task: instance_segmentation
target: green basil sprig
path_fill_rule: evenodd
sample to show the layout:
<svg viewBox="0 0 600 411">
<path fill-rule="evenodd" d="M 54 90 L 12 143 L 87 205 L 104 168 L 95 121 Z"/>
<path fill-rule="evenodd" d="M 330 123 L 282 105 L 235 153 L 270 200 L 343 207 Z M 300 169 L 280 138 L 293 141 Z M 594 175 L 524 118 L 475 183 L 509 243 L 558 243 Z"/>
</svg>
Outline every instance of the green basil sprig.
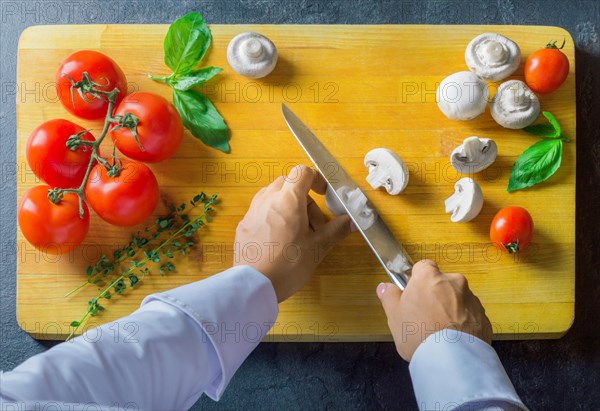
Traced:
<svg viewBox="0 0 600 411">
<path fill-rule="evenodd" d="M 569 142 L 570 141 L 562 132 L 562 130 L 556 118 L 549 112 L 543 112 L 544 117 L 548 120 L 549 124 L 542 124 L 534 125 L 524 128 L 523 130 L 538 137 L 545 139 L 536 143 L 527 149 L 516 161 L 512 168 L 507 189 L 510 192 L 529 187 L 547 180 L 558 170 L 561 164 L 562 158 L 563 141 Z"/>
<path fill-rule="evenodd" d="M 196 137 L 209 146 L 227 153 L 230 153 L 229 138 L 229 129 L 215 107 L 207 97 L 193 89 L 200 86 L 222 71 L 222 68 L 212 67 L 196 68 L 204 57 L 212 42 L 212 36 L 209 28 L 202 16 L 196 12 L 192 12 L 178 19 L 170 26 L 164 41 L 164 62 L 174 72 L 166 77 L 160 77 L 148 76 L 153 80 L 167 84 L 173 89 L 173 101 L 182 119 L 184 126 Z"/>
</svg>

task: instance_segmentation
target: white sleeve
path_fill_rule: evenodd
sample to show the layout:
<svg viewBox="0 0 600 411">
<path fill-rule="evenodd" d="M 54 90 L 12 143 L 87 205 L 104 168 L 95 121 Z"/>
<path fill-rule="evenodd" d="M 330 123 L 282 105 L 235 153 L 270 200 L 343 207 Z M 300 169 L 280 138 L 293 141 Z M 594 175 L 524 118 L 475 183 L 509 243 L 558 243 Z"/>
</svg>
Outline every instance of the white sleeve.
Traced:
<svg viewBox="0 0 600 411">
<path fill-rule="evenodd" d="M 101 409 L 177 410 L 190 408 L 204 392 L 215 401 L 219 399 L 236 370 L 262 339 L 275 321 L 278 313 L 277 299 L 270 280 L 257 271 L 247 266 L 240 266 L 203 280 L 145 298 L 140 309 L 129 316 L 96 328 L 71 341 L 60 344 L 45 352 L 29 359 L 11 371 L 0 375 L 0 396 L 3 409 L 11 409 L 9 403 L 31 404 L 31 400 L 69 404 L 95 404 Z"/>
<path fill-rule="evenodd" d="M 527 410 L 526 406 L 522 403 L 508 377 L 494 349 L 488 344 L 473 335 L 450 329 L 445 329 L 429 336 L 417 349 L 409 363 L 409 368 L 419 410 L 444 409 L 442 410 Z"/>
</svg>

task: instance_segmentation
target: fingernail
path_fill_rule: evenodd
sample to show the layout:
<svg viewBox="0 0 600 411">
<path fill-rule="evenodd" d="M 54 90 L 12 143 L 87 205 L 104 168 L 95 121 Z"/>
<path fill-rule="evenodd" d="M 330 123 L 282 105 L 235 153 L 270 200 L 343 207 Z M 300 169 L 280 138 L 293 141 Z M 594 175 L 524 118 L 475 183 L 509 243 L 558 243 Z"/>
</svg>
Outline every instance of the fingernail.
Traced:
<svg viewBox="0 0 600 411">
<path fill-rule="evenodd" d="M 376 289 L 376 293 L 379 299 L 381 299 L 388 285 L 383 282 L 379 284 Z"/>
<path fill-rule="evenodd" d="M 358 230 L 358 229 L 352 220 L 350 222 L 350 231 L 353 232 L 357 232 Z"/>
</svg>

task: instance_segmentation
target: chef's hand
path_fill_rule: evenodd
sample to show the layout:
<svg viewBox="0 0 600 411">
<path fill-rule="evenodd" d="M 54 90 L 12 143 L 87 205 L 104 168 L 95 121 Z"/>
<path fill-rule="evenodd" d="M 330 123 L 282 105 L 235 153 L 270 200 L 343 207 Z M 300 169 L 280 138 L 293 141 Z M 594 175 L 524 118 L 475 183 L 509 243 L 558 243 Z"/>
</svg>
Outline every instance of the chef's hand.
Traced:
<svg viewBox="0 0 600 411">
<path fill-rule="evenodd" d="M 388 319 L 388 323 L 398 352 L 403 359 L 409 362 L 418 347 L 429 335 L 447 328 L 454 329 L 471 334 L 490 344 L 492 331 L 490 322 L 480 301 L 469 289 L 466 278 L 460 274 L 444 274 L 440 272 L 435 262 L 428 260 L 423 260 L 414 265 L 411 278 L 403 292 L 395 285 L 391 283 L 381 283 L 377 288 L 376 292 L 381 301 Z"/>
<path fill-rule="evenodd" d="M 309 194 L 311 189 L 319 194 L 324 194 L 327 186 L 322 176 L 313 169 L 306 166 L 295 166 L 287 177 L 282 176 L 256 194 L 247 213 L 237 227 L 235 240 L 234 265 L 250 265 L 271 280 L 279 302 L 283 301 L 299 290 L 306 284 L 317 267 L 335 244 L 346 237 L 351 231 L 349 216 L 341 216 L 327 222 L 325 216 Z"/>
</svg>

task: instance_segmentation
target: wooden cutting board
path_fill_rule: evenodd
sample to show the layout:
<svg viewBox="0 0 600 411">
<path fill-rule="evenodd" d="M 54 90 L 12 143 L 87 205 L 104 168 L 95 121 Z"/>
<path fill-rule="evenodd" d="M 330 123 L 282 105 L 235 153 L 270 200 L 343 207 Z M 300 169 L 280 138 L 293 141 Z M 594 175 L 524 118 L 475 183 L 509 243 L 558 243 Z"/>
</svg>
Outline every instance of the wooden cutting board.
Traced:
<svg viewBox="0 0 600 411">
<path fill-rule="evenodd" d="M 328 26 L 212 25 L 214 44 L 203 64 L 222 67 L 226 70 L 202 89 L 213 100 L 232 131 L 230 156 L 206 147 L 187 133 L 175 158 L 153 167 L 164 195 L 178 202 L 186 201 L 199 191 L 218 193 L 223 200 L 211 225 L 202 232 L 202 243 L 188 259 L 179 260 L 177 274 L 147 278 L 139 288 L 107 303 L 105 313 L 93 318 L 89 326 L 119 318 L 135 310 L 144 296 L 204 278 L 231 266 L 234 231 L 256 191 L 297 164 L 310 162 L 287 129 L 280 111 L 281 102 L 287 103 L 314 131 L 362 187 L 415 260 L 435 258 L 444 272 L 463 272 L 485 306 L 498 339 L 558 338 L 570 328 L 574 315 L 575 249 L 575 169 L 576 149 L 575 66 L 573 42 L 568 32 L 556 27 L 505 26 Z M 435 85 L 452 72 L 466 70 L 463 51 L 470 40 L 482 32 L 499 32 L 517 41 L 525 58 L 550 40 L 567 38 L 564 51 L 572 64 L 567 82 L 555 93 L 541 97 L 542 108 L 555 114 L 573 143 L 564 145 L 563 165 L 551 181 L 532 189 L 509 194 L 506 189 L 510 169 L 518 155 L 537 140 L 523 132 L 503 129 L 494 122 L 488 112 L 470 123 L 446 120 L 435 104 Z M 133 89 L 149 91 L 171 98 L 169 88 L 149 80 L 146 74 L 167 75 L 161 47 L 168 25 L 32 26 L 23 32 L 18 46 L 17 111 L 17 187 L 19 200 L 28 188 L 39 183 L 26 165 L 25 144 L 30 132 L 43 121 L 65 117 L 97 132 L 100 124 L 72 118 L 57 101 L 53 80 L 58 66 L 72 51 L 93 48 L 109 55 L 123 68 Z M 391 339 L 384 315 L 374 291 L 378 283 L 388 279 L 360 236 L 355 234 L 336 247 L 305 288 L 281 306 L 280 316 L 267 341 L 382 341 Z M 70 321 L 80 318 L 95 291 L 92 286 L 67 299 L 62 296 L 85 280 L 86 267 L 101 255 L 125 243 L 134 230 L 109 226 L 94 215 L 86 242 L 72 254 L 58 257 L 39 254 L 17 233 L 17 319 L 23 329 L 38 339 L 62 339 L 68 334 Z M 474 177 L 482 187 L 485 199 L 483 211 L 472 223 L 454 224 L 444 212 L 444 199 L 453 192 L 453 185 L 459 178 L 447 160 L 452 149 L 471 135 L 495 139 L 500 149 L 496 164 Z M 251 80 L 235 75 L 226 62 L 226 45 L 238 32 L 257 31 L 269 36 L 279 48 L 280 61 L 273 74 L 262 80 Z M 497 211 L 508 204 L 527 207 L 535 222 L 534 242 L 527 251 L 517 257 L 498 253 L 488 240 L 489 224 Z M 366 152 L 375 147 L 388 147 L 402 156 L 410 168 L 410 182 L 405 192 L 396 197 L 371 189 L 365 181 L 366 171 L 361 161 Z M 523 78 L 522 64 L 514 78 Z"/>
</svg>

